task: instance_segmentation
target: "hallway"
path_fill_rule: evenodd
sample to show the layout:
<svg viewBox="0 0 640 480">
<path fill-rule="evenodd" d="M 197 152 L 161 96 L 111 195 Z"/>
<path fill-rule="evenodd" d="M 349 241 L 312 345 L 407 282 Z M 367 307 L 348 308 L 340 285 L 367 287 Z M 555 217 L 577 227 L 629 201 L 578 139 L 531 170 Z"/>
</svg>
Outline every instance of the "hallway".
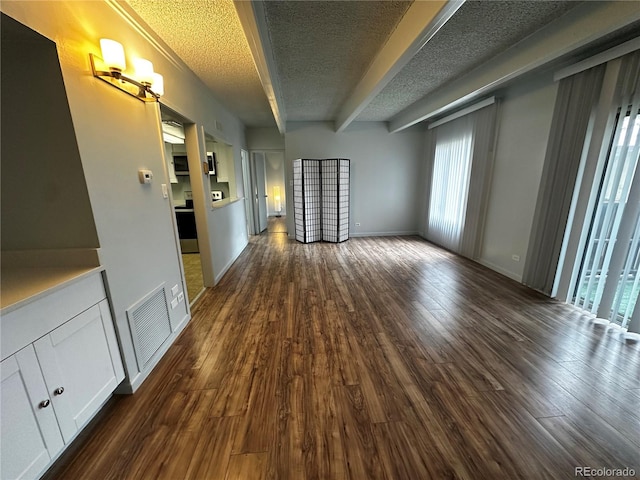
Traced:
<svg viewBox="0 0 640 480">
<path fill-rule="evenodd" d="M 286 234 L 287 232 L 286 220 L 286 216 L 277 217 L 273 216 L 268 217 L 267 233 L 271 234 L 274 233 L 282 233 Z"/>
</svg>

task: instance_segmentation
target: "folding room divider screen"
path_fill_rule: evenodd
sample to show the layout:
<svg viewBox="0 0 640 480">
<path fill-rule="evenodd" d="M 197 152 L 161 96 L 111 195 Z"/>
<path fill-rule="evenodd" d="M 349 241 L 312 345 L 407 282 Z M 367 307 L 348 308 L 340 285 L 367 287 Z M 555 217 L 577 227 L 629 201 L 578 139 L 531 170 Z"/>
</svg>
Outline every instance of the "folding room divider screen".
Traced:
<svg viewBox="0 0 640 480">
<path fill-rule="evenodd" d="M 350 159 L 298 159 L 293 161 L 293 181 L 295 230 L 296 240 L 305 243 L 324 241 L 337 243 L 347 240 L 349 236 L 349 197 Z"/>
</svg>

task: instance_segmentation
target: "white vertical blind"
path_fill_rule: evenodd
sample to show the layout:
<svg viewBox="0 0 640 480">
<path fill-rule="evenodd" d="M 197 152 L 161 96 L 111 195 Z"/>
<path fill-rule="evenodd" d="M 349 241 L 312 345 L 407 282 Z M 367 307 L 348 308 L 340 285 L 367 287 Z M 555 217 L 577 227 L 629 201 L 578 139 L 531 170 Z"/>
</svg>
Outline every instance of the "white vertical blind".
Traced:
<svg viewBox="0 0 640 480">
<path fill-rule="evenodd" d="M 627 221 L 621 229 L 623 217 L 626 209 L 630 200 L 629 196 L 638 158 L 638 150 L 640 146 L 637 142 L 631 143 L 637 136 L 637 129 L 640 123 L 636 123 L 636 118 L 634 114 L 635 129 L 628 128 L 630 117 L 623 112 L 618 117 L 612 146 L 602 183 L 595 186 L 601 190 L 591 227 L 591 234 L 583 260 L 582 270 L 579 281 L 575 304 L 594 313 L 598 311 L 605 288 L 608 282 L 608 292 L 615 292 L 617 288 L 617 279 L 623 272 L 610 270 L 613 266 L 611 262 L 614 252 L 618 250 L 618 256 L 625 255 L 629 248 L 630 236 L 637 220 L 633 218 L 633 224 Z M 628 234 L 621 237 L 621 230 L 627 230 Z M 606 282 L 610 276 L 612 281 Z M 631 133 L 636 130 L 635 136 Z"/>
<path fill-rule="evenodd" d="M 496 139 L 498 111 L 501 103 L 496 99 L 494 104 L 474 112 L 471 116 L 473 124 L 473 150 L 471 160 L 471 170 L 469 174 L 469 184 L 464 229 L 460 245 L 459 253 L 469 258 L 475 259 L 479 257 L 481 249 L 486 213 L 488 205 L 493 166 Z"/>
<path fill-rule="evenodd" d="M 473 125 L 468 119 L 464 118 L 439 127 L 436 132 L 436 144 L 432 172 L 427 237 L 432 241 L 453 251 L 459 250 L 465 223 L 465 216 L 470 175 L 473 146 Z"/>
<path fill-rule="evenodd" d="M 496 122 L 500 101 L 492 98 L 474 105 L 430 125 L 426 140 L 426 176 L 428 188 L 425 236 L 429 240 L 462 255 L 475 259 L 480 251 L 489 194 L 497 129 Z"/>
<path fill-rule="evenodd" d="M 589 231 L 584 255 L 579 260 L 580 274 L 574 286 L 574 304 L 624 327 L 629 326 L 629 321 L 639 316 L 633 314 L 637 301 L 640 284 L 638 275 L 640 238 L 640 177 L 637 173 L 640 151 L 640 142 L 638 138 L 640 131 L 640 82 L 637 77 L 638 67 L 638 55 L 630 60 L 622 79 L 626 84 L 612 113 L 615 119 L 609 148 L 600 160 L 604 164 L 602 176 L 594 179 L 593 190 L 597 198 L 591 222 L 583 227 Z"/>
<path fill-rule="evenodd" d="M 611 320 L 618 320 L 613 316 L 617 314 L 623 327 L 627 327 L 630 319 L 638 300 L 638 293 L 640 290 L 640 276 L 638 272 L 640 265 L 639 245 L 640 241 L 640 223 L 636 214 L 635 226 L 635 231 L 631 239 L 629 250 L 626 255 L 626 260 L 621 277 L 621 285 L 616 290 L 615 295 L 615 300 L 611 309 Z"/>
<path fill-rule="evenodd" d="M 552 293 L 556 272 L 562 249 L 564 235 L 572 204 L 574 188 L 580 178 L 579 174 L 585 139 L 589 138 L 588 131 L 593 109 L 597 104 L 606 67 L 599 66 L 562 80 L 559 85 L 536 205 L 523 276 L 523 283 L 546 294 Z"/>
</svg>

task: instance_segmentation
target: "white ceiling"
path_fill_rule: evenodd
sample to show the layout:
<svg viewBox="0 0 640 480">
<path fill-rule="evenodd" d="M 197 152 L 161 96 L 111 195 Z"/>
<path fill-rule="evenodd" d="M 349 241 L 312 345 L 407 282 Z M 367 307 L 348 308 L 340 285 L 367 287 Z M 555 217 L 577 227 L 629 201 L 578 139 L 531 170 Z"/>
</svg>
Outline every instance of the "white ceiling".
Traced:
<svg viewBox="0 0 640 480">
<path fill-rule="evenodd" d="M 281 86 L 287 121 L 318 121 L 334 119 L 347 96 L 351 93 L 371 62 L 409 7 L 412 2 L 383 0 L 385 1 L 343 1 L 329 2 L 307 1 L 266 1 L 264 10 L 277 71 L 277 78 Z"/>
<path fill-rule="evenodd" d="M 272 114 L 259 78 L 232 0 L 128 0 L 129 5 L 215 94 L 218 99 L 243 120 L 246 125 L 275 125 Z"/>
<path fill-rule="evenodd" d="M 550 23 L 572 13 L 582 1 L 492 0 L 457 2 L 438 0 L 416 4 L 410 1 L 269 1 L 249 4 L 241 0 L 235 6 L 232 0 L 128 0 L 129 5 L 214 93 L 231 110 L 248 126 L 275 126 L 279 115 L 283 121 L 333 121 L 345 125 L 352 120 L 369 121 L 389 121 L 435 92 L 503 53 Z M 627 36 L 639 33 L 637 22 L 624 30 Z M 242 13 L 248 4 L 253 15 L 250 23 Z M 604 46 L 616 35 L 610 35 L 599 43 Z M 248 23 L 258 24 L 256 31 L 249 31 Z M 259 76 L 255 67 L 264 66 Z M 406 37 L 417 36 L 412 44 Z M 430 7 L 435 13 L 423 14 Z"/>
<path fill-rule="evenodd" d="M 504 1 L 495 0 L 491 1 L 466 1 L 456 13 L 364 110 L 357 119 L 363 121 L 386 120 L 452 79 L 458 78 L 484 62 L 490 59 L 550 22 L 578 5 L 579 1 Z"/>
</svg>

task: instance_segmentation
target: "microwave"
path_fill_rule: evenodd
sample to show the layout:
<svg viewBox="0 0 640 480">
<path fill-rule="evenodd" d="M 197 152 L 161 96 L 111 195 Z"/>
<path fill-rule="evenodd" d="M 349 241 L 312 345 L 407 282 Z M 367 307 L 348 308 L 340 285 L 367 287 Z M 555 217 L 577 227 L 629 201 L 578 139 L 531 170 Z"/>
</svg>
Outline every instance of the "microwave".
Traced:
<svg viewBox="0 0 640 480">
<path fill-rule="evenodd" d="M 174 155 L 173 158 L 174 171 L 176 175 L 189 175 L 189 170 L 188 159 L 186 155 Z M 209 175 L 216 175 L 216 163 L 215 152 L 207 152 L 207 159 L 208 165 Z"/>
<path fill-rule="evenodd" d="M 207 159 L 209 171 L 209 175 L 216 175 L 216 161 L 215 152 L 207 152 Z"/>
<path fill-rule="evenodd" d="M 173 161 L 174 171 L 176 175 L 188 175 L 189 171 L 187 155 L 173 155 Z"/>
</svg>

